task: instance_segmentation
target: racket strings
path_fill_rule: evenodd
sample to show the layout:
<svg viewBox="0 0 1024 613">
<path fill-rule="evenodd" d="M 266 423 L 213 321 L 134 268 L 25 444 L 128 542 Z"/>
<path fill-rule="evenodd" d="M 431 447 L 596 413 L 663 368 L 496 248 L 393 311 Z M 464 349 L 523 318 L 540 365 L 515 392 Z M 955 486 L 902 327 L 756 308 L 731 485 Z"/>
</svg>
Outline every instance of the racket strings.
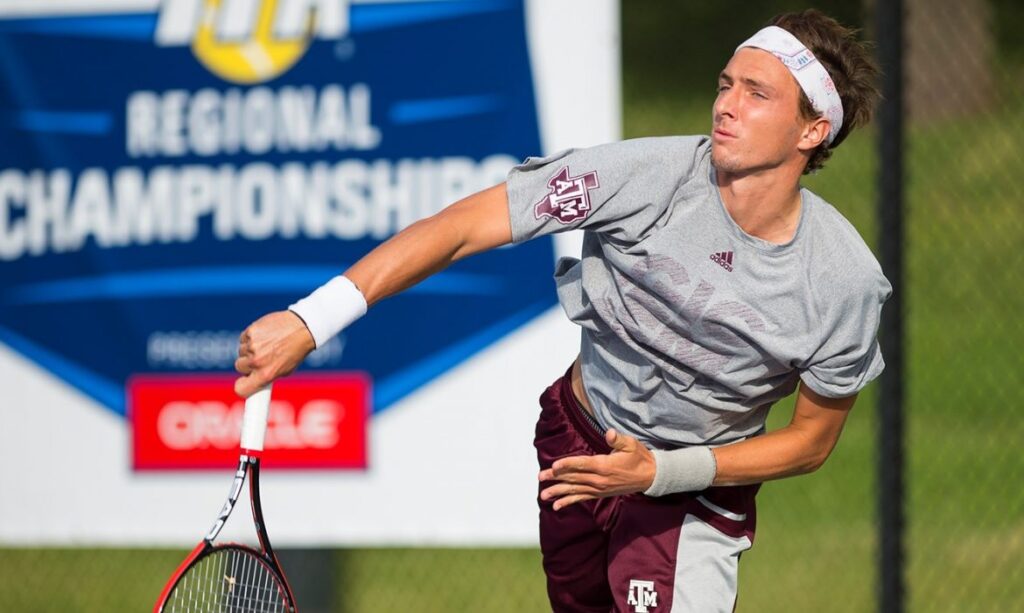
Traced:
<svg viewBox="0 0 1024 613">
<path fill-rule="evenodd" d="M 288 613 L 289 609 L 280 581 L 268 566 L 251 553 L 240 549 L 226 548 L 217 550 L 201 559 L 185 572 L 168 598 L 164 611 L 171 613 Z"/>
</svg>

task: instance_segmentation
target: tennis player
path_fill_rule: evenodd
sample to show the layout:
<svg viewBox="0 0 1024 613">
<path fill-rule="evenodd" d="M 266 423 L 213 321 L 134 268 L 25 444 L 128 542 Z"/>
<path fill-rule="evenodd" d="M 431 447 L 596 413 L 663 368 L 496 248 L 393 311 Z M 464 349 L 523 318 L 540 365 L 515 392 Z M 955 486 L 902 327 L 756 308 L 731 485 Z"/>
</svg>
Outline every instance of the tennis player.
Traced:
<svg viewBox="0 0 1024 613">
<path fill-rule="evenodd" d="M 881 306 L 892 291 L 873 256 L 853 227 L 829 203 L 800 186 L 800 176 L 819 169 L 853 128 L 867 123 L 876 99 L 876 67 L 852 31 L 814 10 L 780 16 L 739 46 L 720 74 L 710 136 L 647 138 L 530 158 L 510 172 L 506 182 L 469 197 L 403 231 L 286 311 L 268 314 L 251 325 L 241 336 L 236 389 L 243 396 L 295 369 L 305 356 L 383 299 L 474 253 L 572 228 L 585 230 L 582 259 L 561 259 L 554 271 L 559 299 L 568 317 L 582 328 L 581 352 L 568 371 L 543 393 L 535 443 L 540 463 L 540 534 L 550 602 L 555 611 L 711 612 L 732 610 L 736 601 L 738 560 L 755 538 L 755 494 L 763 481 L 812 472 L 822 465 L 835 445 L 858 392 L 884 369 L 876 338 Z M 769 407 L 796 389 L 798 398 L 790 425 L 765 434 Z"/>
</svg>

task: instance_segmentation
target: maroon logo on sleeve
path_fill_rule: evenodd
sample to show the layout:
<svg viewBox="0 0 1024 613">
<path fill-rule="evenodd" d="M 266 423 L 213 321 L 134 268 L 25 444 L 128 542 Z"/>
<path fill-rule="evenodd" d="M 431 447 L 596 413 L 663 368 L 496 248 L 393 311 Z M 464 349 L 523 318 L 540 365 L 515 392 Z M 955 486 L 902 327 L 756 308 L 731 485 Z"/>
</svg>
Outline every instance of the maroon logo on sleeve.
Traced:
<svg viewBox="0 0 1024 613">
<path fill-rule="evenodd" d="M 597 171 L 592 171 L 576 177 L 569 177 L 569 170 L 567 166 L 561 168 L 557 174 L 549 180 L 548 184 L 551 190 L 543 199 L 535 205 L 535 216 L 538 220 L 544 217 L 551 217 L 563 224 L 568 224 L 587 217 L 591 211 L 591 204 L 588 190 L 599 187 Z"/>
</svg>

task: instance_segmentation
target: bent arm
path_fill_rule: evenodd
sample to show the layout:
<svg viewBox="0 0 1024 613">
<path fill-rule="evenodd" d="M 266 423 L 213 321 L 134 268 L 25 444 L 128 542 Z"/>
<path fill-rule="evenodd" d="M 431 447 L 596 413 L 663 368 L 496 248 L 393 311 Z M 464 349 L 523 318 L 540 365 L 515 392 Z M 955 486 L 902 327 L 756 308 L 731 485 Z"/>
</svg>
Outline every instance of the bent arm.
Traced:
<svg viewBox="0 0 1024 613">
<path fill-rule="evenodd" d="M 743 485 L 813 472 L 822 466 L 836 445 L 847 417 L 856 399 L 856 395 L 835 399 L 822 396 L 801 383 L 791 423 L 781 429 L 737 443 L 713 449 L 717 470 L 713 485 Z"/>
<path fill-rule="evenodd" d="M 681 491 L 697 491 L 710 485 L 722 486 L 751 484 L 811 472 L 820 467 L 836 445 L 847 416 L 857 396 L 835 399 L 824 397 L 801 384 L 791 424 L 767 434 L 717 448 L 693 447 L 664 452 L 652 452 L 634 438 L 609 430 L 605 437 L 612 450 L 611 454 L 567 457 L 555 461 L 551 468 L 539 472 L 539 481 L 553 483 L 541 492 L 541 500 L 554 502 L 555 511 L 580 501 L 639 492 L 660 495 Z M 665 479 L 663 470 L 672 475 L 652 493 L 656 478 Z"/>
</svg>

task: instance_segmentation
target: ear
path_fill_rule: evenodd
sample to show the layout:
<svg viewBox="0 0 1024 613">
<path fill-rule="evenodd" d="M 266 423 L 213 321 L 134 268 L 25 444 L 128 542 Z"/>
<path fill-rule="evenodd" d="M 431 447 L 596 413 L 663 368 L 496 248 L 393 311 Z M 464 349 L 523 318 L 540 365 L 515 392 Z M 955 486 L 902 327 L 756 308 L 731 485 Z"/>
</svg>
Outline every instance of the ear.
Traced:
<svg viewBox="0 0 1024 613">
<path fill-rule="evenodd" d="M 826 141 L 831 128 L 829 120 L 824 117 L 820 117 L 806 123 L 801 134 L 800 140 L 798 142 L 798 150 L 806 152 L 810 152 Z"/>
</svg>

